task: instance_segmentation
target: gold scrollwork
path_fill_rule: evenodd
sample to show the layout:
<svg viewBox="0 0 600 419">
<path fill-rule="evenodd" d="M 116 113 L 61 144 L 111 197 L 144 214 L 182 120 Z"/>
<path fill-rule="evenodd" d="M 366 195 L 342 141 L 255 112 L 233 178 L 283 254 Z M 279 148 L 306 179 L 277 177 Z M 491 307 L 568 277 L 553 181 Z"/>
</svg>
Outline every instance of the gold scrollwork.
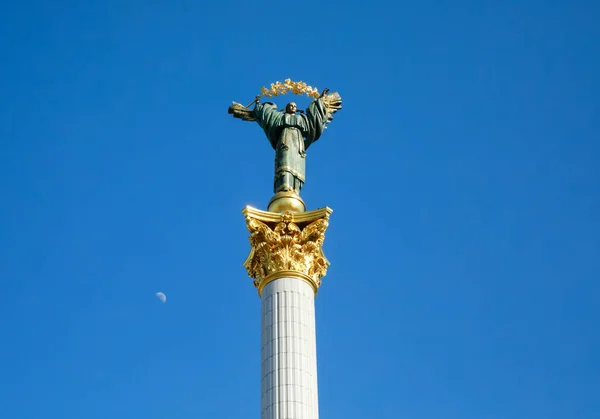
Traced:
<svg viewBox="0 0 600 419">
<path fill-rule="evenodd" d="M 244 264 L 250 277 L 255 279 L 254 283 L 260 295 L 265 285 L 273 280 L 286 276 L 293 276 L 308 282 L 313 288 L 316 293 L 321 283 L 321 278 L 325 276 L 330 263 L 325 256 L 322 249 L 331 209 L 327 208 L 297 214 L 287 211 L 276 213 L 257 210 L 251 207 L 246 207 L 243 212 L 246 218 L 247 227 L 250 232 L 249 240 L 252 248 L 250 253 Z"/>
</svg>

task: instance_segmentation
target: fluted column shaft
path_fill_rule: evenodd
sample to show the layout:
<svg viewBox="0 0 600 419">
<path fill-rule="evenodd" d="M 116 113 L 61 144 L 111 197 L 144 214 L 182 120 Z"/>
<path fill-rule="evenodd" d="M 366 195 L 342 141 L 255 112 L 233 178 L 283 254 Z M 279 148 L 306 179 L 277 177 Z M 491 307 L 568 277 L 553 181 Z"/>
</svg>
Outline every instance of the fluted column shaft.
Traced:
<svg viewBox="0 0 600 419">
<path fill-rule="evenodd" d="M 262 419 L 318 419 L 318 402 L 314 289 L 305 281 L 298 278 L 284 277 L 273 281 L 265 285 L 261 295 L 262 305 L 262 348 L 261 352 L 262 364 L 262 399 L 261 403 Z"/>
</svg>

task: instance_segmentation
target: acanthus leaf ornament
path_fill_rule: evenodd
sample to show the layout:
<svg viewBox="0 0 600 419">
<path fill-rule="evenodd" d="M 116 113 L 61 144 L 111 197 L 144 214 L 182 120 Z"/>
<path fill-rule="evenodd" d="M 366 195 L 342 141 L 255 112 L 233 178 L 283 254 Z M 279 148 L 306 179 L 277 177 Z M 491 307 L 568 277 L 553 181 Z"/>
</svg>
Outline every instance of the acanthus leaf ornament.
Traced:
<svg viewBox="0 0 600 419">
<path fill-rule="evenodd" d="M 289 211 L 281 213 L 275 213 L 257 210 L 247 206 L 243 211 L 246 217 L 247 227 L 250 233 L 249 239 L 252 248 L 244 266 L 261 295 L 263 287 L 269 282 L 275 279 L 286 276 L 293 276 L 302 279 L 311 285 L 316 293 L 321 283 L 321 278 L 325 276 L 329 263 L 322 250 L 329 217 L 332 211 L 328 208 L 295 214 Z"/>
</svg>

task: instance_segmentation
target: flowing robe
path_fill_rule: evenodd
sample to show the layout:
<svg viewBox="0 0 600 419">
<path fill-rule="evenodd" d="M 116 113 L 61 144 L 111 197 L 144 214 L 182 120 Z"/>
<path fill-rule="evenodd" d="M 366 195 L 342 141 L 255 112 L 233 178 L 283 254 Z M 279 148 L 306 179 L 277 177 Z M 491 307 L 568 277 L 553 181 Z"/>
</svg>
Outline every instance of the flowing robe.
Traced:
<svg viewBox="0 0 600 419">
<path fill-rule="evenodd" d="M 328 120 L 327 110 L 321 98 L 312 101 L 305 114 L 290 114 L 277 110 L 276 104 L 269 102 L 256 104 L 254 111 L 254 117 L 265 133 L 275 151 L 275 165 L 274 192 L 291 191 L 299 192 L 305 180 L 305 161 L 306 151 L 311 144 L 319 139 Z"/>
</svg>

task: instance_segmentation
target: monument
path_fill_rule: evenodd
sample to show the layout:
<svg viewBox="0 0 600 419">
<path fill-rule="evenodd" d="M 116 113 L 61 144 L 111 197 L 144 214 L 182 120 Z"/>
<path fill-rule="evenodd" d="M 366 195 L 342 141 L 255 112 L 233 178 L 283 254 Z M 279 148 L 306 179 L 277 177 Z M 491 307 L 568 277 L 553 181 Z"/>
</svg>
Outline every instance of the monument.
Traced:
<svg viewBox="0 0 600 419">
<path fill-rule="evenodd" d="M 227 110 L 236 118 L 259 123 L 275 152 L 273 195 L 265 212 L 248 206 L 243 210 L 250 235 L 251 252 L 243 264 L 258 291 L 262 306 L 261 313 L 261 419 L 318 419 L 318 399 L 315 316 L 314 299 L 329 265 L 322 249 L 325 233 L 332 210 L 327 207 L 306 212 L 306 206 L 300 195 L 305 179 L 307 149 L 318 140 L 335 113 L 341 109 L 341 96 L 337 93 L 330 93 L 327 88 L 321 92 L 305 83 L 288 80 L 271 84 L 270 89 L 263 87 L 260 94 L 247 107 L 235 102 Z M 298 110 L 295 102 L 289 102 L 282 111 L 272 102 L 261 103 L 261 99 L 290 93 L 307 95 L 313 99 L 304 113 Z"/>
</svg>

